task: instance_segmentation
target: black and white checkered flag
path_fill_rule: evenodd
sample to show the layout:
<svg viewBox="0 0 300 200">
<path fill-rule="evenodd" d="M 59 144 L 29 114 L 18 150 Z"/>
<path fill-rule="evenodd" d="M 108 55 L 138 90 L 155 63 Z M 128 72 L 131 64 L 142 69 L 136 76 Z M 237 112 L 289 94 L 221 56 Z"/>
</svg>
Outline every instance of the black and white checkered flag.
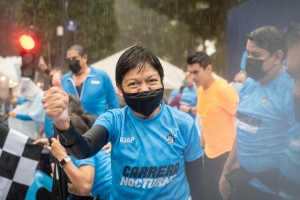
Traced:
<svg viewBox="0 0 300 200">
<path fill-rule="evenodd" d="M 33 180 L 34 173 L 38 164 L 43 146 L 41 145 L 33 145 L 33 140 L 27 136 L 21 133 L 1 125 L 0 126 L 0 199 L 15 200 L 24 199 L 26 195 L 27 191 Z"/>
</svg>

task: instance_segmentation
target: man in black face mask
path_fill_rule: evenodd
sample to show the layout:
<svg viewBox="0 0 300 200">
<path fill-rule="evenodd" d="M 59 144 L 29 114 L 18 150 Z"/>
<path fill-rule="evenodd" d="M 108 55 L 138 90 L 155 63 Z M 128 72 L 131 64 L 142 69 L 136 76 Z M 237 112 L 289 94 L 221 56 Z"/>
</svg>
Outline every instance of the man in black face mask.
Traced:
<svg viewBox="0 0 300 200">
<path fill-rule="evenodd" d="M 279 167 L 283 161 L 284 155 L 283 151 L 285 138 L 294 128 L 299 128 L 294 115 L 294 104 L 292 94 L 294 80 L 287 74 L 282 65 L 282 61 L 286 54 L 286 47 L 284 34 L 280 29 L 269 26 L 264 26 L 253 31 L 249 34 L 246 48 L 248 55 L 246 66 L 246 71 L 249 78 L 244 82 L 244 85 L 240 92 L 240 103 L 238 107 L 236 116 L 237 120 L 237 132 L 236 141 L 228 158 L 223 170 L 223 175 L 220 180 L 220 192 L 225 200 L 227 199 L 233 185 L 235 189 L 234 199 L 253 200 L 277 200 L 281 199 L 279 195 Z M 241 166 L 233 171 L 232 166 L 236 163 L 236 159 Z"/>
<path fill-rule="evenodd" d="M 62 85 L 65 91 L 72 94 L 81 100 L 85 112 L 95 116 L 99 116 L 107 110 L 109 109 L 118 108 L 119 106 L 113 85 L 108 75 L 102 70 L 91 67 L 87 65 L 88 56 L 84 49 L 81 45 L 74 45 L 67 50 L 66 56 L 69 66 L 70 72 L 66 74 L 62 77 Z"/>
<path fill-rule="evenodd" d="M 115 108 L 119 108 L 119 105 L 115 91 L 111 81 L 107 73 L 102 70 L 93 68 L 87 64 L 88 56 L 84 49 L 81 45 L 72 45 L 67 51 L 66 56 L 69 67 L 70 72 L 66 74 L 62 77 L 62 86 L 66 92 L 71 94 L 80 99 L 85 111 L 90 114 L 96 118 L 107 110 Z M 51 77 L 54 71 L 49 69 L 44 61 L 43 57 L 40 57 L 38 67 L 43 71 Z"/>
</svg>

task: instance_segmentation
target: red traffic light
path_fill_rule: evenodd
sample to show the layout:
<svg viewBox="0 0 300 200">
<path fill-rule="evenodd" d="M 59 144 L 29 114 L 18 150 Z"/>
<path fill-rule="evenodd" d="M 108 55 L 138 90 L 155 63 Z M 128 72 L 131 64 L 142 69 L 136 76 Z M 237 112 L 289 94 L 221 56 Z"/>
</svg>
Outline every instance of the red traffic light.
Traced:
<svg viewBox="0 0 300 200">
<path fill-rule="evenodd" d="M 28 50 L 32 50 L 35 46 L 35 42 L 33 38 L 31 36 L 27 35 L 21 35 L 19 39 L 20 44 L 23 49 Z"/>
</svg>

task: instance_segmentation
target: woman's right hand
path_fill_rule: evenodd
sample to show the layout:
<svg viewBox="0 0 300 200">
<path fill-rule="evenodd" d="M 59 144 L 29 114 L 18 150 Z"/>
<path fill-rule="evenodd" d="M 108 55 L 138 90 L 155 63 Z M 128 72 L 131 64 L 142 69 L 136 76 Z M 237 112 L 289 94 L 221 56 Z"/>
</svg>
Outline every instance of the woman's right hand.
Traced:
<svg viewBox="0 0 300 200">
<path fill-rule="evenodd" d="M 36 140 L 32 143 L 35 144 L 41 143 L 44 144 L 44 148 L 45 150 L 47 146 L 50 146 L 49 139 L 47 138 L 41 138 Z"/>
<path fill-rule="evenodd" d="M 55 125 L 61 132 L 68 130 L 70 126 L 70 118 L 68 114 L 68 107 L 69 99 L 67 94 L 62 87 L 60 78 L 60 74 L 55 74 L 52 79 L 52 83 L 53 87 L 52 87 L 47 91 L 44 93 L 44 97 L 42 100 L 42 102 L 44 106 L 45 114 L 52 118 Z"/>
</svg>

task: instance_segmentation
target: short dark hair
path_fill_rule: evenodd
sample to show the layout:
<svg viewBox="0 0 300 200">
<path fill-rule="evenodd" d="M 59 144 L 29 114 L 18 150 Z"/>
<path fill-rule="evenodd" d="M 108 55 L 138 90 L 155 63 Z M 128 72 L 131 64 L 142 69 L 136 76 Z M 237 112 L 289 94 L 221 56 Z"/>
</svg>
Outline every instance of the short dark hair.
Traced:
<svg viewBox="0 0 300 200">
<path fill-rule="evenodd" d="M 67 50 L 67 52 L 72 51 L 77 51 L 81 57 L 85 55 L 86 53 L 86 52 L 83 46 L 79 45 L 80 44 L 76 44 L 72 46 Z"/>
<path fill-rule="evenodd" d="M 92 121 L 90 115 L 86 114 L 84 114 L 84 110 L 80 100 L 73 95 L 72 94 L 68 94 L 69 100 L 68 110 L 70 117 L 71 122 L 81 135 L 82 135 L 89 130 L 92 126 Z"/>
<path fill-rule="evenodd" d="M 300 41 L 300 24 L 290 23 L 285 35 L 287 46 L 288 48 L 292 46 L 296 43 Z"/>
<path fill-rule="evenodd" d="M 263 26 L 251 32 L 247 35 L 249 40 L 253 41 L 254 42 L 261 48 L 267 50 L 270 54 L 271 55 L 275 53 L 276 51 L 280 50 L 283 52 L 283 56 L 282 61 L 286 56 L 287 50 L 285 41 L 285 37 L 283 31 L 280 29 L 276 27 L 270 26 Z"/>
<path fill-rule="evenodd" d="M 69 100 L 68 110 L 69 114 L 70 115 L 75 114 L 73 115 L 81 116 L 84 112 L 83 107 L 79 99 L 77 98 L 73 95 L 72 94 L 68 94 Z"/>
<path fill-rule="evenodd" d="M 70 119 L 73 125 L 80 134 L 82 135 L 88 131 L 92 126 L 92 122 L 90 116 L 85 114 L 84 114 L 80 116 L 74 115 L 76 116 L 70 116 Z"/>
<path fill-rule="evenodd" d="M 211 63 L 211 58 L 204 52 L 196 52 L 194 53 L 187 58 L 187 64 L 191 65 L 197 63 L 204 69 L 209 65 L 211 65 L 212 61 Z"/>
<path fill-rule="evenodd" d="M 157 71 L 161 79 L 161 82 L 163 82 L 164 73 L 163 68 L 159 60 L 155 54 L 149 50 L 140 46 L 133 46 L 124 52 L 120 57 L 116 65 L 115 77 L 117 86 L 121 87 L 122 81 L 126 73 L 139 65 L 140 71 L 144 70 L 145 68 L 145 63 L 147 63 L 154 67 Z"/>
</svg>

